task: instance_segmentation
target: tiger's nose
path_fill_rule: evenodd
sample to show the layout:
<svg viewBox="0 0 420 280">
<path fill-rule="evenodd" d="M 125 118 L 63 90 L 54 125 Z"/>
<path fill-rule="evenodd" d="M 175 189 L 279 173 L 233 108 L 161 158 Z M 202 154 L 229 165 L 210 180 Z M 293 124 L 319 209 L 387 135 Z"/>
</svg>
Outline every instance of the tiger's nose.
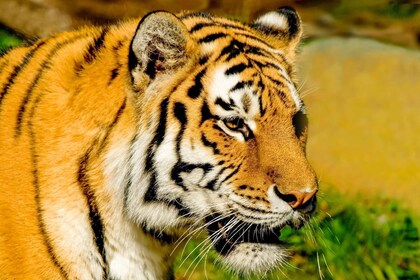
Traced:
<svg viewBox="0 0 420 280">
<path fill-rule="evenodd" d="M 277 187 L 275 187 L 275 191 L 276 195 L 286 202 L 294 209 L 296 209 L 304 205 L 310 201 L 315 195 L 317 193 L 318 189 L 316 189 L 310 192 L 305 192 L 293 190 L 283 194 L 279 191 Z"/>
</svg>

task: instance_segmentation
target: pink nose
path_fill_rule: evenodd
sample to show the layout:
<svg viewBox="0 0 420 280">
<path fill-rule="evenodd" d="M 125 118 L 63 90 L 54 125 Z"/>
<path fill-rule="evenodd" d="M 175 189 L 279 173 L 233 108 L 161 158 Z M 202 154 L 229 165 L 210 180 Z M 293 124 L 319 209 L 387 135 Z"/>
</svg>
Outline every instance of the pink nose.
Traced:
<svg viewBox="0 0 420 280">
<path fill-rule="evenodd" d="M 286 202 L 294 209 L 298 208 L 305 204 L 314 197 L 318 190 L 319 189 L 316 189 L 311 192 L 304 192 L 292 190 L 284 194 L 281 193 L 277 190 L 276 192 L 279 197 Z"/>
</svg>

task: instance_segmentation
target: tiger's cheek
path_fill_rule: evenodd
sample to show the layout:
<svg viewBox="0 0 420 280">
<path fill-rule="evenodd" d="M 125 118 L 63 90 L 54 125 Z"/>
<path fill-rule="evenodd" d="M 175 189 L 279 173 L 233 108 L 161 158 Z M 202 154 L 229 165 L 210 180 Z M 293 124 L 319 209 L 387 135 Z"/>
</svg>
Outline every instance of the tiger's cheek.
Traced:
<svg viewBox="0 0 420 280">
<path fill-rule="evenodd" d="M 210 120 L 203 123 L 201 133 L 201 140 L 203 145 L 212 148 L 215 156 L 226 165 L 239 165 L 244 159 L 246 153 L 244 147 L 234 138 L 228 135 L 216 126 L 215 122 Z"/>
</svg>

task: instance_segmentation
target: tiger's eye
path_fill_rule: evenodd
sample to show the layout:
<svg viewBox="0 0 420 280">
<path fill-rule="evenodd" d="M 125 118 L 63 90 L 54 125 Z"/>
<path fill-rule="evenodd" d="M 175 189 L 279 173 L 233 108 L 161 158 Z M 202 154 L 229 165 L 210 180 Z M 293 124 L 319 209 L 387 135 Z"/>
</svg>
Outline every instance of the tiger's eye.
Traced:
<svg viewBox="0 0 420 280">
<path fill-rule="evenodd" d="M 253 136 L 252 132 L 246 124 L 242 118 L 234 117 L 236 118 L 232 118 L 223 120 L 224 125 L 229 129 L 233 131 L 241 132 L 245 139 L 246 140 Z"/>
<path fill-rule="evenodd" d="M 240 129 L 243 125 L 244 123 L 243 119 L 237 118 L 235 118 L 231 120 L 227 120 L 226 119 L 225 124 L 229 129 L 236 130 Z"/>
</svg>

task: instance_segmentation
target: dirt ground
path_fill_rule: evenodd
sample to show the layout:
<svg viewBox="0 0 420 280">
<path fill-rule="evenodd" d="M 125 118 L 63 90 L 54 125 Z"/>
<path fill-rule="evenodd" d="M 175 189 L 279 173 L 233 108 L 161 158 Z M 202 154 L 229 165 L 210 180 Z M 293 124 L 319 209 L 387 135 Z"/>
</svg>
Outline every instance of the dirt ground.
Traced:
<svg viewBox="0 0 420 280">
<path fill-rule="evenodd" d="M 389 45 L 366 39 L 355 39 L 332 38 L 313 42 L 303 47 L 300 57 L 300 80 L 303 87 L 301 91 L 308 109 L 310 122 L 310 131 L 308 147 L 308 156 L 322 181 L 330 183 L 346 194 L 361 194 L 362 196 L 394 198 L 398 199 L 402 205 L 413 209 L 416 213 L 420 213 L 420 65 L 420 52 Z"/>
</svg>

